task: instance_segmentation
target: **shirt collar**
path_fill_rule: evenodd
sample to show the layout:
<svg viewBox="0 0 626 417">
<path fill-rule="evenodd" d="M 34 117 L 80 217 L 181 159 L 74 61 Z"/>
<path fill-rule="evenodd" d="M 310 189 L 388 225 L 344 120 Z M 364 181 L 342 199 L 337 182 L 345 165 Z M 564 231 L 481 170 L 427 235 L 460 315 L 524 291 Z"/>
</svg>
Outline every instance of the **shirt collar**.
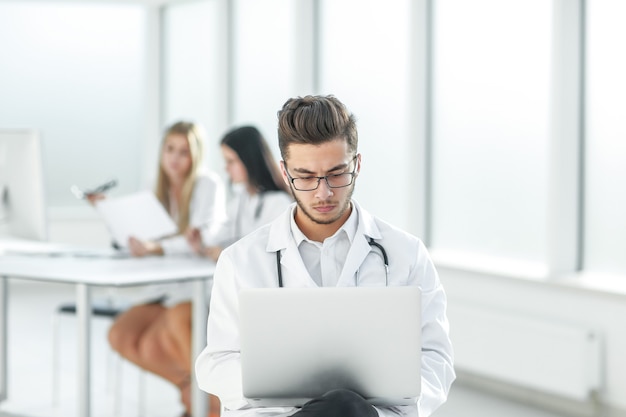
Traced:
<svg viewBox="0 0 626 417">
<path fill-rule="evenodd" d="M 352 243 L 356 234 L 358 223 L 358 214 L 355 206 L 351 201 L 351 212 L 349 217 L 346 221 L 335 233 L 336 234 L 326 239 L 330 239 L 341 233 L 345 233 L 351 243 Z M 297 206 L 295 203 L 291 211 L 290 222 L 291 231 L 297 247 L 304 241 L 313 242 L 306 237 L 296 224 L 295 219 L 295 213 Z"/>
</svg>

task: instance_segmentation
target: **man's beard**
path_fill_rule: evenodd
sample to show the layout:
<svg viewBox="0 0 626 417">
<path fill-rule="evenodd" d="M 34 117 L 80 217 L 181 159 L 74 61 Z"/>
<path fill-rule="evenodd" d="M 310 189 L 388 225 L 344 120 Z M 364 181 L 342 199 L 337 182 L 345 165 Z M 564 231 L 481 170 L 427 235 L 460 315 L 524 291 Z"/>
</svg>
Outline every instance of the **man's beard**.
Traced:
<svg viewBox="0 0 626 417">
<path fill-rule="evenodd" d="M 310 219 L 313 223 L 324 225 L 331 224 L 335 222 L 341 218 L 351 206 L 351 201 L 354 190 L 354 182 L 350 187 L 349 191 L 341 202 L 337 202 L 330 200 L 325 200 L 318 203 L 324 203 L 331 204 L 340 203 L 339 207 L 339 211 L 335 217 L 328 219 L 319 219 L 314 217 L 314 214 L 307 210 L 302 202 L 297 196 L 292 186 L 290 187 L 291 193 L 293 197 L 297 204 L 298 209 L 302 211 L 306 217 Z"/>
</svg>

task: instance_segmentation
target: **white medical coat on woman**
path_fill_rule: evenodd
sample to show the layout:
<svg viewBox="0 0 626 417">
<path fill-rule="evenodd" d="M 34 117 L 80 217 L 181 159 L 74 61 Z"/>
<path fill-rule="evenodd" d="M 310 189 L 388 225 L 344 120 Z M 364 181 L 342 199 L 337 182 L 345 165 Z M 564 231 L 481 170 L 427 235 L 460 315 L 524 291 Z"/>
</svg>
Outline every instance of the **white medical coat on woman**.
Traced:
<svg viewBox="0 0 626 417">
<path fill-rule="evenodd" d="M 203 242 L 208 246 L 215 245 L 221 247 L 226 247 L 262 226 L 271 222 L 285 210 L 293 201 L 291 197 L 287 192 L 281 191 L 267 191 L 250 195 L 244 187 L 239 187 L 234 190 L 234 195 L 227 205 L 227 219 L 220 228 L 218 232 L 214 234 L 209 231 L 203 230 Z"/>
<path fill-rule="evenodd" d="M 215 270 L 207 332 L 207 345 L 196 361 L 196 374 L 200 388 L 219 397 L 229 416 L 269 416 L 273 414 L 294 413 L 295 409 L 284 408 L 264 409 L 262 413 L 249 406 L 242 393 L 239 334 L 238 329 L 238 292 L 244 287 L 278 287 L 276 251 L 281 251 L 283 287 L 317 287 L 304 265 L 290 227 L 295 203 L 272 223 L 245 237 L 222 252 Z M 358 277 L 358 286 L 385 286 L 385 273 L 381 258 L 368 243 L 370 237 L 385 248 L 389 258 L 389 286 L 415 285 L 422 289 L 422 394 L 415 405 L 384 408 L 376 407 L 381 416 L 401 415 L 426 417 L 444 402 L 455 376 L 453 368 L 453 352 L 448 333 L 449 327 L 446 315 L 446 297 L 436 271 L 422 242 L 413 236 L 371 216 L 353 200 L 352 204 L 358 215 L 357 231 L 338 281 L 338 286 L 355 286 Z"/>
</svg>

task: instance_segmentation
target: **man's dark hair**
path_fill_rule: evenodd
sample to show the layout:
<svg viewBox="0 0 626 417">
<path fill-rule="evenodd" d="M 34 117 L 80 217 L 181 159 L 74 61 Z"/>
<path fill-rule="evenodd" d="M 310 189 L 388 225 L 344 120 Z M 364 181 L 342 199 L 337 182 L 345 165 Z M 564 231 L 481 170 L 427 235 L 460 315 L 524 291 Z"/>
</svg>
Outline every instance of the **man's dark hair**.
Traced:
<svg viewBox="0 0 626 417">
<path fill-rule="evenodd" d="M 308 144 L 317 145 L 334 140 L 341 139 L 346 141 L 351 152 L 356 154 L 358 146 L 358 135 L 356 125 L 356 120 L 353 114 L 349 112 L 345 105 L 332 95 L 322 96 L 309 96 L 288 99 L 278 114 L 278 130 L 279 146 L 282 158 L 286 160 L 288 156 L 288 148 L 290 144 Z"/>
</svg>

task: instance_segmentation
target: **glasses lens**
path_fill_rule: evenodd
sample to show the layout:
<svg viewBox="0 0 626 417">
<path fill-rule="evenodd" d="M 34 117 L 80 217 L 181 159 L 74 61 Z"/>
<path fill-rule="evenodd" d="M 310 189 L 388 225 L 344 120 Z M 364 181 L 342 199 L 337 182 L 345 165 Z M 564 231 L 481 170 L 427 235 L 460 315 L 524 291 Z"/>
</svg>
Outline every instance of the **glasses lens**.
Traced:
<svg viewBox="0 0 626 417">
<path fill-rule="evenodd" d="M 335 188 L 345 187 L 351 184 L 353 177 L 352 173 L 343 173 L 345 174 L 331 175 L 327 177 L 329 186 Z"/>
<path fill-rule="evenodd" d="M 293 184 L 296 189 L 302 191 L 310 191 L 316 189 L 318 186 L 319 182 L 318 178 L 314 177 L 310 178 L 294 178 L 293 180 Z"/>
</svg>

